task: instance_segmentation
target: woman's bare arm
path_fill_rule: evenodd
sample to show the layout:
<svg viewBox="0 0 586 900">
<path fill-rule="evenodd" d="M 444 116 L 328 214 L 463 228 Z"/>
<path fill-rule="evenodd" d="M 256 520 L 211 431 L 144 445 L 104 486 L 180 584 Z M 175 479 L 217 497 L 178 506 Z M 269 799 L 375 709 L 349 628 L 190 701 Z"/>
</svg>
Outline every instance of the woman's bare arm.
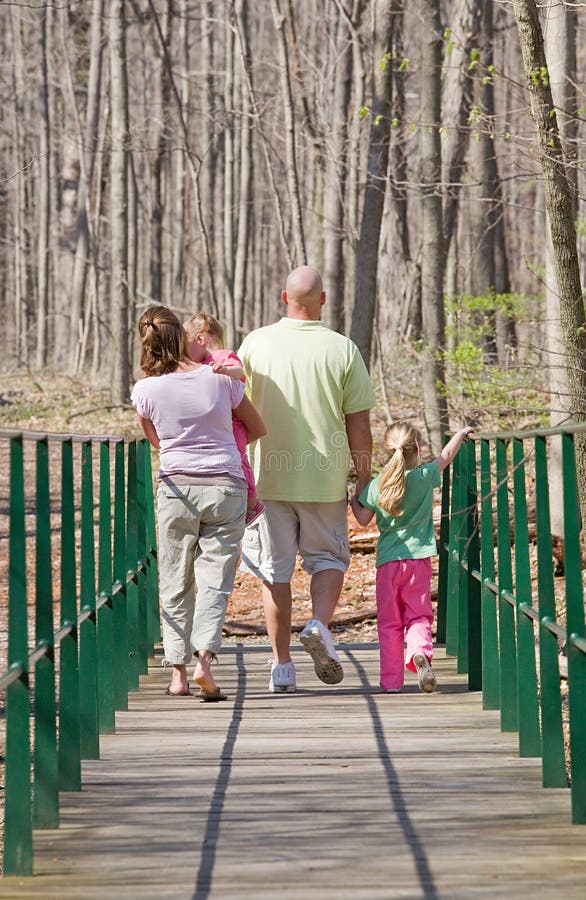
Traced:
<svg viewBox="0 0 586 900">
<path fill-rule="evenodd" d="M 246 428 L 247 434 L 247 443 L 250 443 L 266 435 L 267 431 L 266 427 L 259 413 L 247 397 L 243 397 L 242 401 L 238 406 L 234 408 L 234 412 L 238 418 L 242 421 Z"/>
<path fill-rule="evenodd" d="M 151 420 L 138 416 L 141 427 L 145 436 L 151 445 L 156 449 L 160 449 L 160 444 L 157 432 Z"/>
</svg>

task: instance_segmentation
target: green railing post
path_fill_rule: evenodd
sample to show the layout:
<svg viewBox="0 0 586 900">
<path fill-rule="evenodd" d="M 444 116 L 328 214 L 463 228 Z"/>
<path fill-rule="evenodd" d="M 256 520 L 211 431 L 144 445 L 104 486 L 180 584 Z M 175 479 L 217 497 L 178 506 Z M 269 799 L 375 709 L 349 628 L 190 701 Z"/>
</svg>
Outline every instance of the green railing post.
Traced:
<svg viewBox="0 0 586 900">
<path fill-rule="evenodd" d="M 447 574 L 446 634 L 446 654 L 457 657 L 459 652 L 458 639 L 459 628 L 458 617 L 460 607 L 459 594 L 461 580 L 460 575 L 462 516 L 461 509 L 461 463 L 459 453 L 455 458 L 452 468 L 451 500 L 449 522 L 449 544 Z"/>
<path fill-rule="evenodd" d="M 442 480 L 441 515 L 440 519 L 438 561 L 438 577 L 436 623 L 436 644 L 446 644 L 446 612 L 448 592 L 449 540 L 450 504 L 450 465 L 444 469 Z"/>
<path fill-rule="evenodd" d="M 47 651 L 36 663 L 35 672 L 33 827 L 38 828 L 56 828 L 59 823 L 59 802 L 55 663 L 53 629 L 53 608 L 49 462 L 49 451 L 47 438 L 36 443 L 36 514 L 35 635 L 37 647 L 46 647 Z"/>
<path fill-rule="evenodd" d="M 523 612 L 524 606 L 531 607 L 532 598 L 525 472 L 524 457 L 524 448 L 522 440 L 513 439 L 513 459 L 515 574 L 515 595 L 517 606 L 517 646 L 518 660 L 517 675 L 519 738 L 519 752 L 521 757 L 537 757 L 541 755 L 541 741 L 538 700 L 535 648 L 535 632 L 533 619 Z"/>
<path fill-rule="evenodd" d="M 458 586 L 457 595 L 458 601 L 457 624 L 457 673 L 467 674 L 469 670 L 468 644 L 469 622 L 468 590 L 469 586 L 467 566 L 468 538 L 468 514 L 467 510 L 468 494 L 468 461 L 467 454 L 460 452 L 456 458 L 459 472 L 458 485 L 459 490 L 457 515 L 458 521 L 458 547 L 457 551 L 458 565 Z"/>
<path fill-rule="evenodd" d="M 139 612 L 138 579 L 136 572 L 138 554 L 137 549 L 137 464 L 136 441 L 130 441 L 128 448 L 127 498 L 126 567 L 126 593 L 128 648 L 128 691 L 135 691 L 139 689 L 140 662 L 139 651 Z"/>
<path fill-rule="evenodd" d="M 125 447 L 123 443 L 115 444 L 115 479 L 113 573 L 114 580 L 112 604 L 113 614 L 114 647 L 113 670 L 115 705 L 115 710 L 128 710 L 128 677 L 129 653 L 126 599 L 126 540 Z"/>
<path fill-rule="evenodd" d="M 26 561 L 23 442 L 20 436 L 10 441 L 10 517 L 9 521 L 8 626 L 8 664 L 21 671 L 20 677 L 8 686 L 6 692 L 6 714 L 7 718 L 5 778 L 5 828 L 3 858 L 4 873 L 8 875 L 32 875 L 32 819 L 30 765 L 30 739 L 29 724 L 30 708 L 28 667 Z"/>
<path fill-rule="evenodd" d="M 468 439 L 460 451 L 467 455 L 467 470 L 468 474 L 467 485 L 466 515 L 467 525 L 467 564 L 468 628 L 467 644 L 468 654 L 468 690 L 482 690 L 482 639 L 481 616 L 481 590 L 480 585 L 474 573 L 480 570 L 480 542 L 479 533 L 475 443 Z"/>
<path fill-rule="evenodd" d="M 51 828 L 59 826 L 59 791 L 81 791 L 81 759 L 99 757 L 99 731 L 114 731 L 116 703 L 127 709 L 130 676 L 138 688 L 139 665 L 146 671 L 149 650 L 160 637 L 156 552 L 156 535 L 150 459 L 145 442 L 129 444 L 128 473 L 125 478 L 125 443 L 119 438 L 29 433 L 36 449 L 35 508 L 35 564 L 34 648 L 29 654 L 27 596 L 28 585 L 24 477 L 24 434 L 8 433 L 10 453 L 8 596 L 8 671 L 0 675 L 6 699 L 5 809 L 3 858 L 4 875 L 29 876 L 33 870 L 33 828 Z M 61 443 L 61 514 L 59 547 L 52 547 L 50 460 L 50 437 Z M 93 448 L 97 440 L 100 444 L 98 563 L 96 572 L 96 544 Z M 60 557 L 59 627 L 54 631 L 52 551 Z M 76 505 L 75 444 L 81 443 L 80 502 Z M 110 440 L 116 444 L 114 472 L 114 526 L 112 530 L 112 505 Z M 34 670 L 34 707 L 30 698 L 29 672 Z M 59 704 L 56 697 L 57 647 L 59 678 Z M 77 571 L 80 578 L 78 605 Z M 134 633 L 129 637 L 128 620 Z"/>
<path fill-rule="evenodd" d="M 147 583 L 146 532 L 145 471 L 145 440 L 137 441 L 136 492 L 136 559 L 134 566 L 137 570 L 138 620 L 138 658 L 140 674 L 146 674 L 148 670 L 149 644 L 148 639 Z"/>
<path fill-rule="evenodd" d="M 496 489 L 497 505 L 497 536 L 498 582 L 499 588 L 498 611 L 500 655 L 501 725 L 502 731 L 516 731 L 518 727 L 517 696 L 517 669 L 515 627 L 515 610 L 503 596 L 503 592 L 513 593 L 510 524 L 509 520 L 507 450 L 505 440 L 498 438 L 496 444 L 496 461 L 497 483 Z"/>
<path fill-rule="evenodd" d="M 495 577 L 493 526 L 493 501 L 491 473 L 490 442 L 482 438 L 480 446 L 481 474 L 481 578 L 482 582 L 481 601 L 482 633 L 482 665 L 483 709 L 500 709 L 500 670 L 497 621 L 497 597 L 489 585 L 494 583 Z"/>
<path fill-rule="evenodd" d="M 564 495 L 564 534 L 567 630 L 568 636 L 567 650 L 568 660 L 568 692 L 570 733 L 569 737 L 570 749 L 572 819 L 573 824 L 586 824 L 586 714 L 586 653 L 576 646 L 576 639 L 586 639 L 581 563 L 580 534 L 580 516 L 573 435 L 562 434 L 562 455 Z"/>
<path fill-rule="evenodd" d="M 549 622 L 554 622 L 556 614 L 553 575 L 546 439 L 538 434 L 535 439 L 536 515 L 537 535 L 537 554 L 539 613 L 540 618 L 539 641 L 542 729 L 542 774 L 544 787 L 566 787 L 568 782 L 565 768 L 557 637 L 546 627 Z"/>
<path fill-rule="evenodd" d="M 113 578 L 112 571 L 112 529 L 111 516 L 112 512 L 110 474 L 110 446 L 106 440 L 100 443 L 99 495 L 98 594 L 100 604 L 98 612 L 98 708 L 99 730 L 101 734 L 115 733 L 115 706 L 113 673 L 114 667 L 113 658 L 114 654 L 113 643 L 113 602 L 111 594 Z"/>
<path fill-rule="evenodd" d="M 62 627 L 70 627 L 70 632 L 63 637 L 60 646 L 58 766 L 60 791 L 81 791 L 81 758 L 79 700 L 79 680 L 76 577 L 73 458 L 72 440 L 67 438 L 62 444 L 61 525 L 61 595 L 60 614 Z"/>
<path fill-rule="evenodd" d="M 80 674 L 80 738 L 82 759 L 99 759 L 98 702 L 98 686 L 97 681 L 98 665 L 96 623 L 95 543 L 93 497 L 93 450 L 92 443 L 89 439 L 82 444 L 81 495 L 81 547 L 80 570 L 80 612 L 89 611 L 91 615 L 81 623 L 80 630 L 79 668 Z"/>
<path fill-rule="evenodd" d="M 154 645 L 160 642 L 161 638 L 158 585 L 158 575 L 156 541 L 156 531 L 150 446 L 147 444 L 145 456 L 146 513 L 147 557 L 147 598 L 149 613 L 149 640 L 154 652 Z"/>
</svg>

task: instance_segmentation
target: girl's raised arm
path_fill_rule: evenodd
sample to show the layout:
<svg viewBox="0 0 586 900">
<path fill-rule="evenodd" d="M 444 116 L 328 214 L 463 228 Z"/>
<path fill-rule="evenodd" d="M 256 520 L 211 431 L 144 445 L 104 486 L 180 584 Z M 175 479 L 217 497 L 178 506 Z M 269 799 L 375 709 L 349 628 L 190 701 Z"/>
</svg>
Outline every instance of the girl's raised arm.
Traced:
<svg viewBox="0 0 586 900">
<path fill-rule="evenodd" d="M 465 427 L 454 434 L 450 440 L 443 449 L 439 456 L 435 460 L 439 470 L 441 472 L 451 463 L 458 451 L 462 443 L 474 430 L 472 427 Z"/>
</svg>

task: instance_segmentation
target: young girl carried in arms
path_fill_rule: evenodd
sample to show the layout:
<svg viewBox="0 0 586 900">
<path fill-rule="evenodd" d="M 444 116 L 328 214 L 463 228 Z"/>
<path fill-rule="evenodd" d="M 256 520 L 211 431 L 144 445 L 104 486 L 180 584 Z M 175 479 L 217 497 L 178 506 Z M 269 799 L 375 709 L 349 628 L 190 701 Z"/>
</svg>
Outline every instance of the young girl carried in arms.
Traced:
<svg viewBox="0 0 586 900">
<path fill-rule="evenodd" d="M 371 480 L 358 497 L 353 496 L 350 502 L 355 517 L 360 524 L 367 525 L 375 514 L 379 535 L 376 560 L 376 593 L 380 664 L 380 686 L 384 692 L 399 692 L 403 686 L 404 668 L 417 673 L 419 688 L 429 694 L 435 690 L 437 682 L 431 666 L 433 648 L 431 628 L 433 620 L 431 597 L 431 557 L 438 553 L 432 515 L 434 489 L 441 486 L 441 472 L 454 458 L 462 442 L 474 430 L 469 427 L 459 430 L 446 445 L 439 456 L 432 462 L 421 464 L 422 435 L 419 431 L 407 422 L 399 421 L 388 427 L 384 436 L 384 447 L 390 454 L 390 459 L 378 477 Z"/>
<path fill-rule="evenodd" d="M 222 326 L 215 317 L 207 313 L 200 311 L 183 324 L 187 337 L 188 356 L 194 361 L 210 365 L 215 373 L 227 375 L 235 380 L 245 382 L 245 375 L 242 362 L 234 352 L 224 348 L 224 334 Z M 248 487 L 247 509 L 245 522 L 247 526 L 257 519 L 263 511 L 264 507 L 258 496 L 253 472 L 246 452 L 247 440 L 246 427 L 236 414 L 232 416 L 233 432 L 241 458 L 242 467 Z"/>
</svg>

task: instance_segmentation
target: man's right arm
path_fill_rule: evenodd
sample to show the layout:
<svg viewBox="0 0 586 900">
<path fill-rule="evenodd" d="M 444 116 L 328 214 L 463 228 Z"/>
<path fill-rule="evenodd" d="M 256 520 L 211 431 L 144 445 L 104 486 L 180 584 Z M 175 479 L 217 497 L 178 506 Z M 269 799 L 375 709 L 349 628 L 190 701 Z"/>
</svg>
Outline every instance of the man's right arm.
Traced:
<svg viewBox="0 0 586 900">
<path fill-rule="evenodd" d="M 372 455 L 372 435 L 370 423 L 370 411 L 367 409 L 359 412 L 347 414 L 345 418 L 346 432 L 351 455 L 357 475 L 356 496 L 359 495 L 371 477 Z"/>
</svg>

